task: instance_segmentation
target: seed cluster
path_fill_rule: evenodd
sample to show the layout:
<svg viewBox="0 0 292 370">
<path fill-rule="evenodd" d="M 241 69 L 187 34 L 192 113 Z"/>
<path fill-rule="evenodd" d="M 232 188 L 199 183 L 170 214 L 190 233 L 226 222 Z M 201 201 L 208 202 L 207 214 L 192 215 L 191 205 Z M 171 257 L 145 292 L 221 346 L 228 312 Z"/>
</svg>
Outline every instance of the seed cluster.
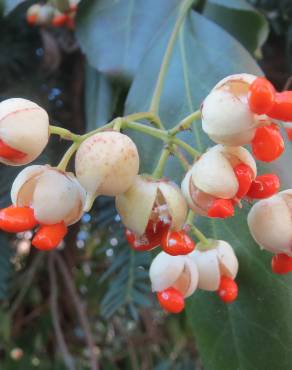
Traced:
<svg viewBox="0 0 292 370">
<path fill-rule="evenodd" d="M 292 91 L 278 93 L 266 78 L 242 74 L 226 77 L 216 85 L 202 103 L 201 112 L 203 131 L 217 144 L 201 155 L 188 167 L 180 187 L 168 178 L 139 174 L 139 155 L 135 143 L 120 131 L 121 126 L 108 128 L 79 137 L 71 133 L 76 139 L 71 156 L 76 149 L 75 164 L 75 174 L 66 171 L 67 160 L 62 160 L 58 167 L 31 165 L 23 169 L 14 180 L 11 191 L 12 205 L 0 211 L 0 230 L 12 233 L 35 229 L 32 245 L 40 250 L 54 250 L 66 235 L 68 226 L 78 222 L 85 211 L 89 211 L 97 195 L 115 196 L 116 208 L 125 227 L 125 236 L 131 248 L 137 251 L 149 251 L 160 246 L 162 251 L 152 261 L 149 273 L 153 291 L 157 293 L 158 302 L 167 312 L 178 313 L 184 309 L 186 299 L 198 289 L 215 292 L 224 303 L 231 303 L 237 298 L 238 290 L 235 280 L 238 270 L 238 261 L 232 247 L 225 241 L 206 238 L 192 223 L 192 213 L 204 217 L 225 219 L 234 215 L 236 207 L 241 208 L 244 201 L 260 200 L 252 206 L 248 216 L 248 223 L 252 236 L 261 247 L 273 253 L 272 272 L 282 274 L 292 271 L 292 190 L 279 192 L 280 184 L 279 178 L 274 174 L 257 175 L 257 167 L 255 159 L 266 162 L 274 161 L 284 152 L 284 143 L 279 127 L 280 123 L 292 122 Z M 0 105 L 0 162 L 7 165 L 19 166 L 30 163 L 41 154 L 47 144 L 52 129 L 46 112 L 36 104 L 27 100 L 18 98 L 3 101 Z M 250 144 L 252 154 L 241 145 Z M 194 243 L 193 236 L 199 239 L 199 243 Z"/>
<path fill-rule="evenodd" d="M 27 23 L 31 26 L 43 26 L 62 27 L 66 27 L 71 30 L 75 29 L 75 19 L 77 11 L 79 0 L 69 0 L 68 3 L 68 7 L 63 9 L 59 9 L 55 7 L 49 3 L 38 3 L 33 5 L 28 8 L 26 16 Z"/>
</svg>

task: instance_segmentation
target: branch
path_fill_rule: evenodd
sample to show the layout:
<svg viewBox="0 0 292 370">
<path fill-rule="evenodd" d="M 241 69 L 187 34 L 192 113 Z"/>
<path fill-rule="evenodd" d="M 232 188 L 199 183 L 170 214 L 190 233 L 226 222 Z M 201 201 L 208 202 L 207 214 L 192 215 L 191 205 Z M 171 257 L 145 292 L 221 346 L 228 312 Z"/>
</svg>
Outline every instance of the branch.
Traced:
<svg viewBox="0 0 292 370">
<path fill-rule="evenodd" d="M 83 302 L 80 299 L 75 287 L 74 283 L 66 265 L 60 255 L 56 252 L 52 252 L 54 258 L 58 265 L 60 271 L 63 276 L 64 282 L 72 299 L 76 309 L 79 319 L 81 325 L 84 331 L 85 338 L 87 345 L 89 349 L 91 362 L 91 370 L 98 370 L 99 366 L 97 360 L 97 355 L 95 349 L 95 345 L 93 336 Z"/>
<path fill-rule="evenodd" d="M 25 277 L 22 281 L 22 287 L 19 293 L 15 299 L 11 307 L 10 312 L 12 316 L 15 312 L 16 312 L 23 300 L 30 287 L 36 272 L 39 266 L 42 262 L 43 260 L 44 254 L 38 254 L 34 259 L 32 262 L 30 267 L 27 272 Z"/>
<path fill-rule="evenodd" d="M 52 317 L 53 324 L 56 336 L 57 342 L 57 347 L 62 355 L 65 364 L 69 370 L 76 370 L 75 366 L 74 361 L 69 351 L 64 338 L 61 328 L 57 302 L 58 296 L 58 291 L 56 278 L 56 274 L 53 257 L 53 254 L 49 254 L 48 266 L 50 285 L 50 305 Z"/>
</svg>

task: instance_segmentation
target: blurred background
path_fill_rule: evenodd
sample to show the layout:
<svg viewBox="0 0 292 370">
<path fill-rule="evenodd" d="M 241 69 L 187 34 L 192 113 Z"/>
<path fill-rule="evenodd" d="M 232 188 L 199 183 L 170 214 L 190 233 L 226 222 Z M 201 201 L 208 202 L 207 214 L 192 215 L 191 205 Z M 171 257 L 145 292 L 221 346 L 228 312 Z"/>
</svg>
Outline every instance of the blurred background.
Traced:
<svg viewBox="0 0 292 370">
<path fill-rule="evenodd" d="M 0 370 L 32 370 L 99 369 L 93 362 L 97 356 L 100 369 L 163 370 L 170 369 L 185 370 L 204 369 L 196 343 L 196 332 L 186 314 L 171 316 L 162 312 L 151 293 L 147 270 L 151 258 L 149 254 L 132 252 L 123 240 L 123 231 L 111 199 L 103 198 L 97 200 L 90 214 L 85 214 L 81 222 L 71 228 L 66 240 L 58 249 L 53 264 L 48 254 L 38 252 L 30 248 L 31 232 L 9 237 L 0 233 Z M 140 60 L 126 59 L 123 66 L 116 64 L 120 56 L 110 56 L 115 47 L 116 36 L 112 30 L 114 24 L 120 24 L 122 30 L 126 17 L 122 9 L 127 9 L 129 5 L 127 0 L 113 1 L 83 0 L 77 9 L 77 28 L 49 24 L 29 25 L 27 21 L 27 9 L 37 1 L 2 0 L 0 27 L 0 98 L 23 97 L 35 101 L 48 111 L 52 124 L 68 128 L 76 133 L 83 133 L 123 113 L 125 101 Z M 194 1 L 194 10 L 222 28 L 238 41 L 259 64 L 263 71 L 279 90 L 291 88 L 292 62 L 292 0 L 222 1 Z M 0 166 L 0 207 L 9 205 L 9 188 L 19 169 Z M 38 162 L 57 164 L 68 144 L 53 136 L 49 146 Z M 133 0 L 132 6 L 156 12 L 162 18 L 166 8 L 180 2 Z M 146 27 L 146 33 L 155 34 L 158 20 L 146 20 L 135 27 Z M 290 369 L 291 362 L 286 359 L 286 365 L 271 368 L 243 365 L 237 368 L 246 370 L 267 369 Z M 143 34 L 134 52 L 142 59 Z M 116 7 L 113 18 L 103 8 Z M 234 370 L 238 367 L 221 366 L 212 369 Z M 214 346 L 207 338 L 204 345 Z"/>
</svg>

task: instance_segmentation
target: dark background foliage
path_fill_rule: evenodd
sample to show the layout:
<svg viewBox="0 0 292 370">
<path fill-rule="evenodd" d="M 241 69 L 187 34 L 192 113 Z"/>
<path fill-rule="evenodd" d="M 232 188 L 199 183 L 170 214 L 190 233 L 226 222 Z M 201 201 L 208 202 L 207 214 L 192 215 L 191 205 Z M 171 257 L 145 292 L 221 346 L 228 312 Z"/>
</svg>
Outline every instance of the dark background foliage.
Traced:
<svg viewBox="0 0 292 370">
<path fill-rule="evenodd" d="M 147 271 L 151 255 L 133 253 L 124 242 L 122 229 L 110 199 L 100 198 L 91 213 L 85 215 L 80 223 L 71 228 L 63 248 L 53 254 L 41 254 L 29 248 L 29 232 L 13 238 L 0 234 L 0 369 L 85 370 L 92 369 L 90 358 L 97 355 L 100 369 L 158 370 L 175 369 L 237 370 L 290 370 L 292 365 L 291 289 L 291 277 L 276 278 L 269 273 L 269 256 L 257 248 L 248 235 L 244 212 L 228 223 L 201 224 L 207 234 L 225 239 L 234 245 L 241 261 L 239 281 L 241 292 L 238 302 L 226 308 L 209 294 L 199 293 L 188 303 L 186 313 L 176 317 L 164 314 L 158 307 L 150 291 Z M 64 29 L 27 27 L 24 14 L 31 1 L 1 0 L 3 13 L 0 22 L 0 100 L 14 96 L 26 97 L 37 102 L 47 109 L 52 122 L 78 133 L 92 129 L 125 112 L 147 110 L 166 44 L 177 14 L 178 0 L 82 0 L 78 13 L 76 34 Z M 194 2 L 192 14 L 187 17 L 174 50 L 161 100 L 160 115 L 169 126 L 196 108 L 215 82 L 225 75 L 237 72 L 261 73 L 253 59 L 257 60 L 263 70 L 281 91 L 290 81 L 292 50 L 292 7 L 290 1 L 209 0 Z M 158 142 L 133 135 L 142 154 L 144 169 L 151 171 L 160 147 Z M 0 165 L 0 206 L 9 205 L 9 188 L 18 170 Z M 56 164 L 68 144 L 53 138 L 39 162 Z M 284 186 L 288 187 L 290 175 L 285 167 L 291 148 L 286 155 L 273 169 L 281 175 Z M 199 129 L 194 129 L 196 144 L 201 150 L 209 144 Z M 57 319 L 67 347 L 65 352 L 53 328 Z M 172 161 L 167 171 L 179 182 L 178 164 Z M 89 321 L 90 331 L 83 323 Z M 194 137 L 184 139 L 194 141 Z"/>
</svg>

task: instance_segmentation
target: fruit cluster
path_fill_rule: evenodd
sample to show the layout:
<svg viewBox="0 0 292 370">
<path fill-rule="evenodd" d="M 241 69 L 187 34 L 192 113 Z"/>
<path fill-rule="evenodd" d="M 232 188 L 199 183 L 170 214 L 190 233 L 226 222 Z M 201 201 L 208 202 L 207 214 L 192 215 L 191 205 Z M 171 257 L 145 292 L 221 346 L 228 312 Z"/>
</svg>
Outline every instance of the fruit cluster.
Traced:
<svg viewBox="0 0 292 370">
<path fill-rule="evenodd" d="M 66 6 L 60 8 L 56 7 L 49 3 L 43 4 L 35 4 L 29 7 L 26 15 L 27 23 L 32 26 L 38 25 L 39 26 L 48 26 L 50 25 L 54 27 L 66 27 L 69 29 L 75 29 L 75 19 L 79 0 L 70 0 Z"/>
<path fill-rule="evenodd" d="M 216 85 L 202 103 L 201 110 L 203 130 L 217 144 L 198 156 L 193 163 L 188 165 L 180 187 L 162 174 L 168 155 L 178 153 L 175 146 L 179 145 L 190 153 L 196 151 L 174 135 L 186 126 L 186 119 L 176 127 L 168 131 L 132 121 L 147 117 L 147 113 L 136 113 L 131 116 L 116 119 L 103 127 L 82 136 L 74 134 L 67 130 L 50 126 L 47 112 L 36 104 L 24 99 L 15 98 L 0 102 L 0 163 L 15 166 L 28 164 L 38 157 L 48 143 L 50 134 L 56 134 L 73 142 L 58 166 L 31 165 L 22 170 L 15 179 L 11 191 L 12 205 L 0 211 L 0 230 L 14 233 L 35 229 L 32 245 L 41 250 L 52 250 L 58 246 L 67 233 L 67 227 L 79 221 L 84 211 L 89 211 L 98 195 L 114 196 L 117 210 L 126 229 L 125 236 L 130 246 L 136 251 L 149 251 L 160 246 L 162 250 L 153 260 L 150 269 L 150 280 L 159 302 L 164 309 L 173 313 L 181 312 L 184 307 L 184 300 L 198 289 L 216 292 L 221 300 L 226 303 L 234 302 L 239 292 L 235 280 L 238 270 L 238 262 L 232 247 L 225 241 L 206 238 L 193 223 L 194 214 L 205 217 L 225 219 L 234 215 L 235 206 L 241 208 L 243 201 L 260 200 L 251 209 L 247 219 L 251 233 L 260 246 L 275 254 L 272 260 L 272 270 L 277 273 L 286 273 L 292 269 L 292 189 L 278 193 L 281 183 L 275 174 L 257 175 L 256 159 L 267 162 L 277 159 L 284 150 L 284 142 L 279 129 L 280 121 L 292 122 L 292 92 L 277 93 L 269 81 L 263 78 L 245 74 L 228 76 Z M 153 174 L 139 174 L 139 156 L 135 143 L 126 135 L 119 132 L 124 128 L 133 128 L 168 142 L 158 163 L 161 171 L 155 170 Z M 66 171 L 67 164 L 75 152 L 75 174 Z M 251 144 L 252 154 L 240 145 Z M 182 162 L 186 167 L 186 158 L 181 154 Z M 195 244 L 193 237 L 200 241 Z"/>
</svg>

